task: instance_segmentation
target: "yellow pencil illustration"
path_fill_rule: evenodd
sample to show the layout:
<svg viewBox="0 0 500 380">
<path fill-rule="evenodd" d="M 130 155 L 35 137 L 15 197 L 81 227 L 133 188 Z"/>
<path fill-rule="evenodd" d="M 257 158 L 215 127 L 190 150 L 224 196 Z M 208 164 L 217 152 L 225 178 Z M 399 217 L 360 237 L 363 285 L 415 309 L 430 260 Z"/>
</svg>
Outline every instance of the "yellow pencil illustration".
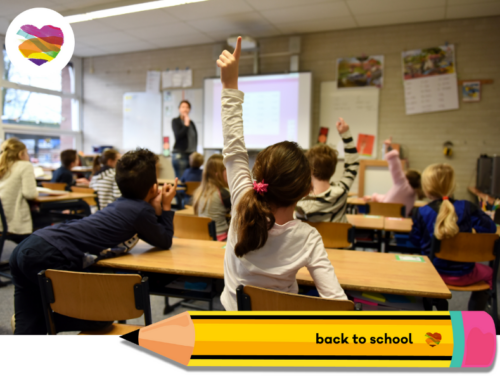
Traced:
<svg viewBox="0 0 500 380">
<path fill-rule="evenodd" d="M 484 312 L 193 312 L 180 314 L 122 336 L 126 340 L 188 366 L 250 366 L 387 367 L 487 367 L 493 363 L 496 349 L 495 326 L 490 316 Z"/>
</svg>

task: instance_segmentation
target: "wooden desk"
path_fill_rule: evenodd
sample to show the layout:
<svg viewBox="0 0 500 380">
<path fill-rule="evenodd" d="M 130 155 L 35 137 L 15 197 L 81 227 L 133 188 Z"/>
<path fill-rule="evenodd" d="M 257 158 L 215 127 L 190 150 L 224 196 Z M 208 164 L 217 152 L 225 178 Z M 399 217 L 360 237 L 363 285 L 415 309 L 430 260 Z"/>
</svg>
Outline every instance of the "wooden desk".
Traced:
<svg viewBox="0 0 500 380">
<path fill-rule="evenodd" d="M 55 202 L 73 200 L 79 199 L 90 198 L 95 198 L 97 194 L 85 193 L 76 193 L 72 192 L 74 193 L 68 193 L 60 195 L 47 195 L 39 194 L 39 196 L 32 201 L 42 203 Z"/>
<path fill-rule="evenodd" d="M 386 217 L 384 221 L 384 230 L 390 232 L 406 233 L 410 233 L 412 228 L 413 222 L 411 218 L 390 218 Z"/>
<path fill-rule="evenodd" d="M 384 229 L 384 218 L 380 216 L 376 216 L 360 215 L 361 214 L 354 215 L 350 214 L 346 214 L 348 222 L 358 229 L 382 230 Z"/>
<path fill-rule="evenodd" d="M 353 197 L 349 197 L 347 200 L 347 204 L 354 205 L 365 205 L 368 203 L 363 198 Z M 424 201 L 416 200 L 413 206 L 418 208 L 427 205 L 427 203 L 428 202 Z"/>
<path fill-rule="evenodd" d="M 391 254 L 357 251 L 327 249 L 328 256 L 334 267 L 337 276 L 342 287 L 347 290 L 381 292 L 395 294 L 447 299 L 451 298 L 451 294 L 434 267 L 425 256 L 425 263 L 399 261 Z M 174 238 L 171 250 L 163 250 L 156 249 L 141 240 L 128 255 L 100 261 L 95 266 L 123 270 L 159 273 L 164 274 L 203 277 L 219 279 L 224 279 L 224 265 L 225 243 Z M 297 275 L 297 281 L 303 285 L 315 285 L 306 268 L 302 268 Z"/>
</svg>

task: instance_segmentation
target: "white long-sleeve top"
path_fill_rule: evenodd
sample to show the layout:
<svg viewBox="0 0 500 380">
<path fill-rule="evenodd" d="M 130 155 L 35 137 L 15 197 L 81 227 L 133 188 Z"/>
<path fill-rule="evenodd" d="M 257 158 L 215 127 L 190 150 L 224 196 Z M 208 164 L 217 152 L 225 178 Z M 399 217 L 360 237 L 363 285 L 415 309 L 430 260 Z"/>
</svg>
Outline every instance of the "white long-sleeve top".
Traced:
<svg viewBox="0 0 500 380">
<path fill-rule="evenodd" d="M 9 170 L 0 180 L 0 197 L 7 221 L 8 232 L 21 235 L 33 233 L 33 228 L 30 207 L 27 201 L 36 198 L 38 194 L 33 166 L 30 162 L 20 160 L 13 163 Z"/>
<path fill-rule="evenodd" d="M 298 285 L 296 279 L 296 274 L 302 267 L 306 267 L 311 275 L 321 297 L 332 299 L 347 299 L 347 298 L 336 277 L 333 266 L 329 260 L 320 235 L 317 230 L 299 220 L 292 220 L 283 225 L 275 224 L 269 232 L 268 240 L 262 248 L 250 252 L 239 258 L 235 255 L 234 247 L 237 242 L 237 232 L 233 222 L 229 229 L 224 262 L 224 275 L 225 287 L 221 296 L 221 301 L 225 309 L 229 311 L 237 311 L 236 288 L 240 285 L 252 285 L 292 293 L 298 293 Z M 242 114 L 243 92 L 231 89 L 225 89 L 222 93 L 222 118 L 224 141 L 223 153 L 233 208 L 233 218 L 242 195 L 247 191 L 254 191 L 244 139 Z"/>
</svg>

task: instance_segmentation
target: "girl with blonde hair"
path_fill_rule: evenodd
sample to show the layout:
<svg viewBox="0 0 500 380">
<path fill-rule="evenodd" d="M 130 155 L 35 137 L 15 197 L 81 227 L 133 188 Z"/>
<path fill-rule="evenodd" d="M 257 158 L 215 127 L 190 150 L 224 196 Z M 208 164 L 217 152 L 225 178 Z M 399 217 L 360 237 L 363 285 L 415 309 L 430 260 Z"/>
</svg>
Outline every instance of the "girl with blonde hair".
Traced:
<svg viewBox="0 0 500 380">
<path fill-rule="evenodd" d="M 456 200 L 452 198 L 455 188 L 455 176 L 453 168 L 447 164 L 435 164 L 427 167 L 422 174 L 422 187 L 425 194 L 432 202 L 416 211 L 413 217 L 413 227 L 409 238 L 413 244 L 421 249 L 422 254 L 429 255 L 433 235 L 440 240 L 451 238 L 460 232 L 472 232 L 472 228 L 478 233 L 496 233 L 496 226 L 489 216 L 472 203 L 465 200 Z M 447 284 L 458 286 L 466 286 L 485 280 L 492 287 L 493 269 L 480 263 L 462 263 L 434 258 L 433 263 L 438 272 Z M 488 299 L 488 291 L 473 292 L 469 304 L 469 310 L 484 310 Z"/>
<path fill-rule="evenodd" d="M 33 224 L 31 214 L 30 207 L 27 201 L 36 198 L 38 194 L 36 187 L 36 181 L 33 167 L 31 163 L 27 149 L 24 143 L 15 138 L 10 138 L 2 143 L 0 147 L 0 197 L 6 218 L 9 235 L 8 239 L 19 243 L 30 234 L 33 232 Z"/>
<path fill-rule="evenodd" d="M 228 188 L 226 169 L 223 162 L 223 156 L 219 154 L 214 154 L 208 160 L 203 171 L 201 183 L 194 195 L 194 201 L 193 206 L 196 215 L 208 217 L 215 221 L 216 227 L 217 240 L 224 241 L 227 239 L 227 233 L 229 228 L 226 216 L 230 211 L 231 207 L 230 194 Z"/>
</svg>

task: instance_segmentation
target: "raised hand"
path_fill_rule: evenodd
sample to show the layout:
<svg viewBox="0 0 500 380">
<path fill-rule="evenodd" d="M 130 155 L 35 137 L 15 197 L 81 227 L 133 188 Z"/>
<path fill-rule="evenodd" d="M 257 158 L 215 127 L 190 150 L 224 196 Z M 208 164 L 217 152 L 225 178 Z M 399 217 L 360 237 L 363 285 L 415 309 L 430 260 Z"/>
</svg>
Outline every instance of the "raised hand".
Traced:
<svg viewBox="0 0 500 380">
<path fill-rule="evenodd" d="M 224 89 L 238 89 L 238 70 L 239 62 L 241 51 L 241 37 L 238 37 L 236 47 L 232 55 L 226 50 L 224 50 L 217 61 L 217 65 L 221 68 L 221 80 Z"/>
<path fill-rule="evenodd" d="M 162 209 L 165 211 L 170 211 L 171 209 L 171 203 L 176 194 L 176 191 L 178 183 L 178 178 L 175 178 L 174 185 L 168 184 L 164 184 L 161 194 Z"/>
<path fill-rule="evenodd" d="M 185 126 L 188 127 L 190 126 L 190 119 L 188 114 L 184 115 L 183 121 Z"/>
<path fill-rule="evenodd" d="M 339 133 L 340 134 L 341 134 L 349 130 L 349 125 L 345 123 L 344 119 L 343 118 L 339 118 L 339 120 L 336 124 L 337 129 Z"/>
<path fill-rule="evenodd" d="M 390 146 L 392 143 L 392 137 L 389 137 L 391 138 L 385 140 L 384 143 L 386 147 Z"/>
</svg>

